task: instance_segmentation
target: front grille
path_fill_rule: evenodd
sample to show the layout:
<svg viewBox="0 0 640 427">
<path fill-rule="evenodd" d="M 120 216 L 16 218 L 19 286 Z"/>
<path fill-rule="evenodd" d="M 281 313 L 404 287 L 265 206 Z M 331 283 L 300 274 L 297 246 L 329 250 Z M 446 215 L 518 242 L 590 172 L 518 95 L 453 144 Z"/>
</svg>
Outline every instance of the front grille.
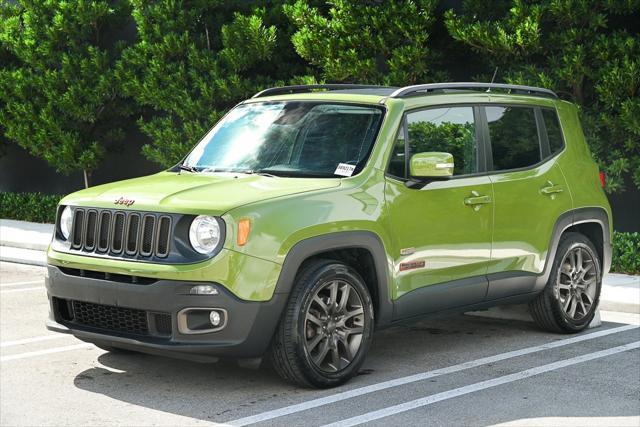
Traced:
<svg viewBox="0 0 640 427">
<path fill-rule="evenodd" d="M 125 254 L 129 256 L 148 258 L 157 257 L 162 258 L 167 257 L 170 251 L 171 231 L 171 217 L 167 215 L 124 211 L 114 211 L 98 209 L 75 208 L 73 217 L 72 234 L 70 238 L 72 249 L 84 252 L 106 254 L 115 256 Z"/>
<path fill-rule="evenodd" d="M 75 323 L 100 329 L 136 335 L 149 335 L 149 331 L 146 311 L 119 307 L 102 305 L 78 301 L 72 301 L 73 314 Z"/>
<path fill-rule="evenodd" d="M 52 304 L 56 320 L 71 327 L 86 328 L 108 334 L 115 334 L 134 335 L 138 337 L 143 337 L 167 339 L 172 336 L 172 317 L 170 313 L 153 312 L 137 309 L 120 307 L 73 300 L 69 300 L 53 297 Z"/>
</svg>

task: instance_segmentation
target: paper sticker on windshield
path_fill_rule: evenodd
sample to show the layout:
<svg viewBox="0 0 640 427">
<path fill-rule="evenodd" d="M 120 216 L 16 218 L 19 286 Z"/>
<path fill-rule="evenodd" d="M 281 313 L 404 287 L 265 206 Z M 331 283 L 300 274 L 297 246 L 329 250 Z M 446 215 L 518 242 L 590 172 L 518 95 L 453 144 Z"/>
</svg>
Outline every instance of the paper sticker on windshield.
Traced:
<svg viewBox="0 0 640 427">
<path fill-rule="evenodd" d="M 351 165 L 343 163 L 339 163 L 334 173 L 336 175 L 338 175 L 348 177 L 352 176 L 353 173 L 355 169 L 355 165 Z"/>
</svg>

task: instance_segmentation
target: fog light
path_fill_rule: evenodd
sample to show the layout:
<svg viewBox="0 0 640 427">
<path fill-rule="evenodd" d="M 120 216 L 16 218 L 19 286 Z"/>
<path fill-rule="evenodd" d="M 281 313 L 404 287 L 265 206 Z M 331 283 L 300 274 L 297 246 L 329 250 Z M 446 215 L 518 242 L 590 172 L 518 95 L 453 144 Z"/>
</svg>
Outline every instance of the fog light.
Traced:
<svg viewBox="0 0 640 427">
<path fill-rule="evenodd" d="M 219 326 L 221 323 L 221 317 L 219 312 L 215 311 L 211 311 L 209 315 L 209 317 L 211 324 L 215 327 Z"/>
<path fill-rule="evenodd" d="M 218 291 L 214 286 L 210 285 L 196 285 L 198 286 L 193 286 L 190 290 L 190 294 L 201 295 L 218 295 Z"/>
</svg>

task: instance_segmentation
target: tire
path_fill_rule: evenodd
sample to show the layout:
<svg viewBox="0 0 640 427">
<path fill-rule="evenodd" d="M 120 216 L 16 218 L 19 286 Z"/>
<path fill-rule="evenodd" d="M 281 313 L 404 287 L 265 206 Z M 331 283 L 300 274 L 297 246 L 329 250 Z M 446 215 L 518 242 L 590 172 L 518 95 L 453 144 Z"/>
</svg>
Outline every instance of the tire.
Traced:
<svg viewBox="0 0 640 427">
<path fill-rule="evenodd" d="M 601 271 L 601 261 L 592 242 L 582 234 L 570 232 L 561 236 L 548 281 L 542 293 L 529 303 L 529 309 L 533 318 L 539 327 L 547 331 L 561 333 L 575 333 L 584 330 L 592 320 L 598 305 L 600 296 L 602 276 Z"/>
<path fill-rule="evenodd" d="M 360 275 L 353 269 L 339 261 L 325 260 L 315 260 L 306 265 L 297 275 L 290 297 L 272 342 L 270 354 L 271 363 L 278 374 L 286 380 L 306 387 L 325 388 L 337 386 L 344 383 L 357 374 L 365 359 L 372 337 L 374 326 L 374 317 L 372 301 L 366 285 Z"/>
</svg>

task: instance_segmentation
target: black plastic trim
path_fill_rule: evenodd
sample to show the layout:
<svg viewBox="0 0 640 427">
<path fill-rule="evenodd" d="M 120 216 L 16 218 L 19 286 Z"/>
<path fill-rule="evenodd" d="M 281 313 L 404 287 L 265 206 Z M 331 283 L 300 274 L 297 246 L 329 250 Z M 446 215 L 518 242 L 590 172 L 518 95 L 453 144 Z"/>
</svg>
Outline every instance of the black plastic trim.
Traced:
<svg viewBox="0 0 640 427">
<path fill-rule="evenodd" d="M 423 315 L 434 312 L 467 306 L 482 302 L 486 295 L 489 281 L 484 275 L 420 287 L 402 296 L 395 301 L 394 307 L 395 309 L 393 317 L 394 321 Z"/>
<path fill-rule="evenodd" d="M 367 231 L 347 231 L 327 234 L 303 240 L 294 245 L 287 254 L 275 290 L 275 294 L 289 294 L 295 282 L 295 278 L 300 267 L 305 260 L 320 253 L 337 249 L 360 248 L 367 249 L 372 256 L 374 262 L 377 280 L 377 290 L 376 325 L 384 325 L 391 321 L 393 314 L 393 303 L 391 299 L 388 263 L 385 249 L 381 240 L 375 233 Z"/>
<path fill-rule="evenodd" d="M 260 357 L 267 350 L 286 303 L 286 295 L 275 294 L 270 301 L 252 302 L 239 299 L 223 286 L 215 283 L 168 280 L 161 280 L 143 286 L 93 278 L 67 275 L 57 267 L 49 265 L 45 284 L 52 306 L 47 328 L 54 331 L 70 333 L 84 341 L 103 343 L 108 342 L 117 347 L 124 347 L 144 352 L 184 358 L 202 357 L 211 358 L 223 357 L 246 358 Z M 54 298 L 80 301 L 112 306 L 143 310 L 154 313 L 168 313 L 172 315 L 172 337 L 141 337 L 109 331 L 99 331 L 93 328 L 75 324 L 71 321 L 55 317 L 56 310 L 53 306 Z M 206 334 L 180 334 L 177 323 L 177 312 L 190 307 L 207 307 L 225 310 L 229 315 L 224 329 Z M 189 293 L 191 287 L 201 284 L 213 284 L 219 291 L 218 295 L 194 295 Z"/>
</svg>

